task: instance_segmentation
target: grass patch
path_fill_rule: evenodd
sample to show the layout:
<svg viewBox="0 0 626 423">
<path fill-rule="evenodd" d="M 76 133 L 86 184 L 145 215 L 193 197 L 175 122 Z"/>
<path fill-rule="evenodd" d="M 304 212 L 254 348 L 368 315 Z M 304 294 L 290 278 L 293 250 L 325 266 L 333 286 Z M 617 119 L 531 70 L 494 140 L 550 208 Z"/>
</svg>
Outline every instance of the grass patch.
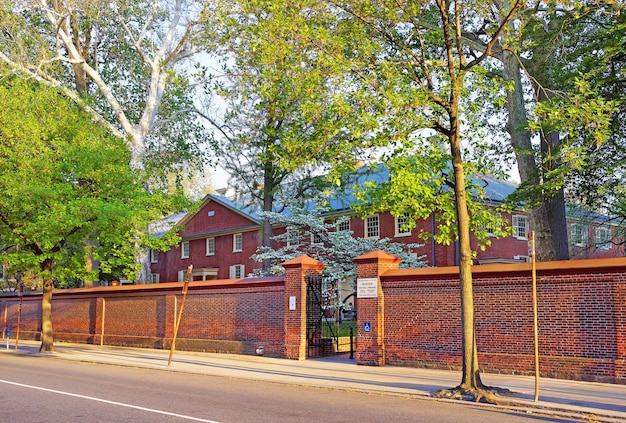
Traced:
<svg viewBox="0 0 626 423">
<path fill-rule="evenodd" d="M 338 323 L 332 322 L 324 322 L 322 326 L 322 336 L 326 338 L 335 336 L 342 337 L 346 337 L 350 336 L 350 328 L 354 329 L 353 330 L 353 336 L 356 337 L 356 321 L 349 321 L 345 322 Z"/>
</svg>

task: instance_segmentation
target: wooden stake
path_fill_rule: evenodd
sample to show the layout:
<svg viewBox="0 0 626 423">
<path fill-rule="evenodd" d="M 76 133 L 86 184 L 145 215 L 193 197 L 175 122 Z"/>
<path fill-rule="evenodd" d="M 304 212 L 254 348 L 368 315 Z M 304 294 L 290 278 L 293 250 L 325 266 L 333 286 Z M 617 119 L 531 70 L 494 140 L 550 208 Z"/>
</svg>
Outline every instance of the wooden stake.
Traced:
<svg viewBox="0 0 626 423">
<path fill-rule="evenodd" d="M 532 288 L 533 314 L 534 345 L 535 376 L 535 390 L 534 401 L 537 402 L 539 397 L 539 373 L 540 375 L 539 362 L 538 337 L 538 321 L 537 298 L 536 264 L 534 231 L 529 232 L 529 247 L 531 255 Z"/>
<path fill-rule="evenodd" d="M 187 270 L 187 273 L 184 281 L 182 293 L 182 300 L 177 319 L 176 318 L 175 324 L 174 333 L 171 346 L 170 351 L 168 362 L 168 367 L 172 366 L 171 365 L 172 359 L 175 348 L 175 344 L 180 323 L 182 316 L 183 309 L 187 293 L 188 287 L 189 282 L 191 278 L 193 267 L 193 265 L 190 265 Z"/>
</svg>

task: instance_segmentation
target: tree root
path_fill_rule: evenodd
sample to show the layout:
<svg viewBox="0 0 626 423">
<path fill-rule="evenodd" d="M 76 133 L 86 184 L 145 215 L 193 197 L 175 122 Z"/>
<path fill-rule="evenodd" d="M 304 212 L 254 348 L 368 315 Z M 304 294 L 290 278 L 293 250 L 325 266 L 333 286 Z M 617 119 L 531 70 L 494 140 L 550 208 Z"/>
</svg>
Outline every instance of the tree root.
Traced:
<svg viewBox="0 0 626 423">
<path fill-rule="evenodd" d="M 454 399 L 459 400 L 470 401 L 479 403 L 498 404 L 506 404 L 507 402 L 504 398 L 517 394 L 505 388 L 484 386 L 478 387 L 466 387 L 460 385 L 454 388 L 437 391 L 431 395 L 437 398 Z"/>
</svg>

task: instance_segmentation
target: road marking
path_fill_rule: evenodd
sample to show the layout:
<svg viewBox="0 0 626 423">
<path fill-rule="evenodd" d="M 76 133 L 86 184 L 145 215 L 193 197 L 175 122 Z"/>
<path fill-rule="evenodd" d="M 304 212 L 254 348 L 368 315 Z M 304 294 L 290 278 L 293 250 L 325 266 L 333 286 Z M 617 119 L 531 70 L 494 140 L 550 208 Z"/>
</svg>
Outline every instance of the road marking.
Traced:
<svg viewBox="0 0 626 423">
<path fill-rule="evenodd" d="M 68 392 L 51 389 L 4 380 L 0 379 L 0 383 L 3 383 L 16 386 L 32 389 L 68 396 L 90 400 L 113 405 L 130 408 L 143 411 L 175 417 L 183 419 L 207 423 L 220 423 L 220 422 L 173 413 L 134 405 L 87 396 Z"/>
</svg>

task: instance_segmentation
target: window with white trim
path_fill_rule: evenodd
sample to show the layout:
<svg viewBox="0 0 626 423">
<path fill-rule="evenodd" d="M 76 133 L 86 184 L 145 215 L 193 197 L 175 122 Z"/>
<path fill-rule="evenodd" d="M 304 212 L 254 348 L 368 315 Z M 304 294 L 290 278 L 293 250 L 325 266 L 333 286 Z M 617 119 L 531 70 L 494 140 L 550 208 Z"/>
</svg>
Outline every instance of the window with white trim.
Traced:
<svg viewBox="0 0 626 423">
<path fill-rule="evenodd" d="M 318 245 L 319 245 L 323 244 L 323 240 L 320 234 L 316 233 L 312 233 L 314 234 L 311 234 L 311 244 Z"/>
<path fill-rule="evenodd" d="M 206 256 L 210 256 L 215 255 L 215 238 L 207 238 L 206 241 Z"/>
<path fill-rule="evenodd" d="M 578 224 L 570 224 L 570 244 L 572 244 L 579 247 L 583 247 L 588 245 L 588 234 L 587 229 L 584 225 Z"/>
<path fill-rule="evenodd" d="M 595 240 L 596 248 L 600 250 L 609 250 L 611 247 L 611 232 L 609 228 L 603 227 L 597 227 L 595 230 Z"/>
<path fill-rule="evenodd" d="M 244 277 L 245 273 L 245 266 L 242 264 L 231 265 L 230 268 L 229 277 L 232 279 L 239 279 Z"/>
<path fill-rule="evenodd" d="M 298 247 L 299 245 L 300 232 L 298 228 L 294 227 L 287 227 L 286 232 L 287 230 L 287 239 L 286 241 L 287 247 Z"/>
<path fill-rule="evenodd" d="M 365 238 L 377 238 L 380 236 L 379 221 L 379 216 L 377 213 L 376 215 L 368 216 L 365 221 Z"/>
<path fill-rule="evenodd" d="M 512 218 L 513 236 L 518 239 L 527 239 L 528 229 L 528 220 L 526 216 L 522 215 L 513 215 Z"/>
<path fill-rule="evenodd" d="M 153 273 L 149 275 L 151 276 L 150 277 L 151 283 L 156 284 L 160 282 L 160 275 L 157 273 Z"/>
<path fill-rule="evenodd" d="M 350 219 L 344 219 L 337 224 L 337 231 L 350 231 Z"/>
<path fill-rule="evenodd" d="M 233 252 L 241 252 L 242 250 L 242 234 L 240 233 L 236 234 L 233 234 Z"/>
<path fill-rule="evenodd" d="M 158 263 L 158 250 L 152 249 L 150 251 L 150 262 L 153 263 Z"/>
<path fill-rule="evenodd" d="M 407 212 L 395 217 L 395 237 L 404 236 L 411 236 L 411 230 L 408 225 L 409 220 L 410 216 Z"/>
<path fill-rule="evenodd" d="M 189 258 L 190 250 L 190 246 L 189 241 L 183 241 L 181 244 L 181 258 L 184 259 Z"/>
</svg>

